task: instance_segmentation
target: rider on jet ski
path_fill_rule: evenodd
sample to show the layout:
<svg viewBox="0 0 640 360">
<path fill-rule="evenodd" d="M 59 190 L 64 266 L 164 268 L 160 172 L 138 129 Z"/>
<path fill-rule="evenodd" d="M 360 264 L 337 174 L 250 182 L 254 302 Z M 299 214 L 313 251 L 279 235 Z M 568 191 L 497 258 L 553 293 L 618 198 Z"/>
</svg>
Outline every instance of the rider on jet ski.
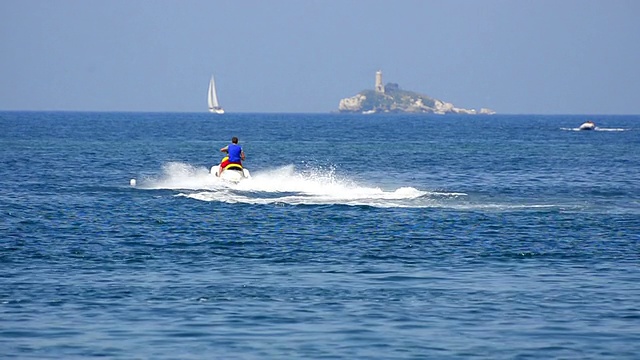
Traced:
<svg viewBox="0 0 640 360">
<path fill-rule="evenodd" d="M 217 175 L 220 176 L 224 170 L 229 169 L 233 169 L 242 170 L 242 161 L 245 160 L 245 156 L 244 152 L 242 148 L 238 143 L 238 138 L 234 136 L 232 139 L 230 144 L 220 149 L 221 153 L 222 152 L 228 153 L 226 157 L 222 159 Z"/>
</svg>

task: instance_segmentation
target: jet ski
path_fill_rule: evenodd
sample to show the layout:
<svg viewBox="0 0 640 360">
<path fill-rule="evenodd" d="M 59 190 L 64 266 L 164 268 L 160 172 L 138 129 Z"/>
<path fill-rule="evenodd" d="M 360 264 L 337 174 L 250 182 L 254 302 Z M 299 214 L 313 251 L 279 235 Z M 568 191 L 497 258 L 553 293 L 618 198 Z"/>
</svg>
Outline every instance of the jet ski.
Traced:
<svg viewBox="0 0 640 360">
<path fill-rule="evenodd" d="M 594 130 L 596 127 L 595 123 L 592 121 L 587 121 L 580 125 L 579 130 Z"/>
<path fill-rule="evenodd" d="M 239 164 L 226 164 L 225 161 L 228 158 L 224 158 L 220 164 L 211 167 L 210 173 L 223 180 L 233 183 L 237 183 L 243 180 L 247 179 L 251 177 L 249 170 L 245 168 Z M 224 165 L 224 167 L 221 172 L 221 165 Z"/>
</svg>

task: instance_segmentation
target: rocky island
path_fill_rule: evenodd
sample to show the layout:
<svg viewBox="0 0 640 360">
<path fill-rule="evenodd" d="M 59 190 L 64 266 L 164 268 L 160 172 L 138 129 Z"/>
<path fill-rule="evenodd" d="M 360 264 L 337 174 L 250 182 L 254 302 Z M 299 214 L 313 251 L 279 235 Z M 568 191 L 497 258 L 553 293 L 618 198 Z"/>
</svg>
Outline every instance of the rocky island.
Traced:
<svg viewBox="0 0 640 360">
<path fill-rule="evenodd" d="M 365 90 L 352 97 L 341 99 L 338 108 L 339 112 L 364 113 L 364 114 L 381 113 L 422 113 L 445 114 L 495 114 L 494 110 L 483 108 L 478 111 L 474 109 L 466 109 L 455 107 L 453 104 L 436 99 L 411 91 L 402 90 L 396 83 L 388 83 L 382 86 L 382 72 L 378 71 L 376 74 L 375 90 Z"/>
</svg>

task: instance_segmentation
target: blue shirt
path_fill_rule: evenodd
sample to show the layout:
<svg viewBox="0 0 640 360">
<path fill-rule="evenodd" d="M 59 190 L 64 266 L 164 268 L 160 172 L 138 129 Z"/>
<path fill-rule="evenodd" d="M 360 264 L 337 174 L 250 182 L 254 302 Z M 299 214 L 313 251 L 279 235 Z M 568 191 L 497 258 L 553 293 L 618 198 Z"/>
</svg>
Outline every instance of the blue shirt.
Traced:
<svg viewBox="0 0 640 360">
<path fill-rule="evenodd" d="M 242 149 L 240 145 L 234 144 L 229 144 L 227 150 L 228 150 L 229 162 L 236 163 L 241 163 L 241 155 Z"/>
</svg>

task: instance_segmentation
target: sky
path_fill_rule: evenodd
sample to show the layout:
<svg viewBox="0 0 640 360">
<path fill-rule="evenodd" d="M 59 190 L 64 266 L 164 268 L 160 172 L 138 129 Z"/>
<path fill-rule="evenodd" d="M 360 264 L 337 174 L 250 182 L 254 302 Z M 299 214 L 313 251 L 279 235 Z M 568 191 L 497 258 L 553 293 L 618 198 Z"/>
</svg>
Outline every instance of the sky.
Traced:
<svg viewBox="0 0 640 360">
<path fill-rule="evenodd" d="M 384 83 L 393 82 L 401 87 L 469 109 L 489 108 L 504 114 L 640 114 L 640 0 L 158 0 L 0 0 L 0 110 L 190 112 L 207 112 L 206 95 L 210 75 L 215 75 L 219 101 L 227 112 L 326 113 L 337 111 L 340 99 L 374 88 L 375 72 L 382 69 Z"/>
</svg>

